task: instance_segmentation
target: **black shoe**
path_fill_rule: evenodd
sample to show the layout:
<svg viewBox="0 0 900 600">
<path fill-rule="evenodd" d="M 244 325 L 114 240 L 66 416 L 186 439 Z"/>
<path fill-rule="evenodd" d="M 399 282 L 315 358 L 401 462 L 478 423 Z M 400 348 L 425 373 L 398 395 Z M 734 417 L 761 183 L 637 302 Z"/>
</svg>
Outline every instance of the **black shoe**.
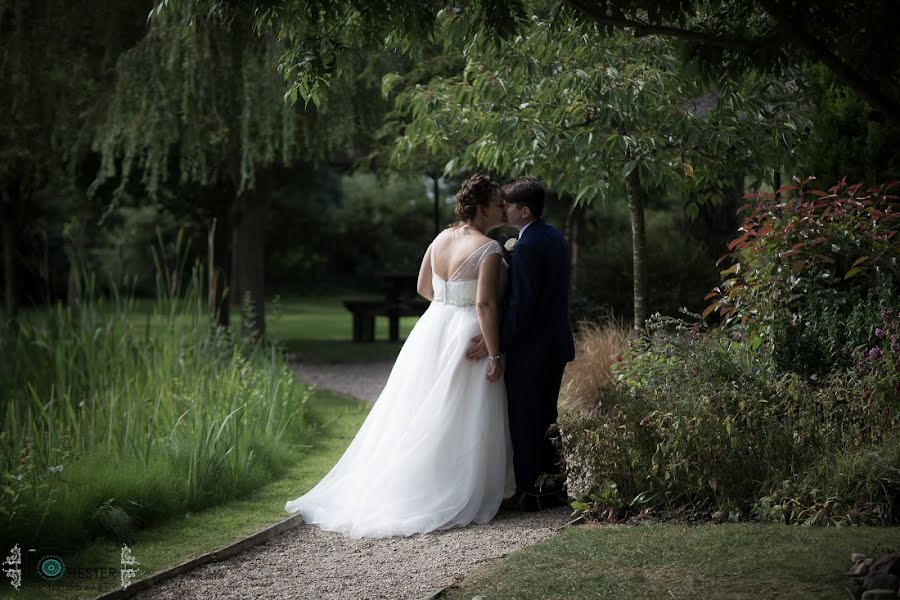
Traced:
<svg viewBox="0 0 900 600">
<path fill-rule="evenodd" d="M 538 512 L 567 504 L 568 500 L 566 495 L 557 491 L 539 493 L 531 492 L 518 492 L 513 496 L 503 501 L 501 505 L 501 509 L 510 511 L 523 512 Z"/>
<path fill-rule="evenodd" d="M 517 492 L 508 498 L 507 498 L 502 501 L 500 506 L 500 510 L 509 511 L 514 511 L 518 510 L 518 507 L 522 497 L 522 493 Z"/>
</svg>

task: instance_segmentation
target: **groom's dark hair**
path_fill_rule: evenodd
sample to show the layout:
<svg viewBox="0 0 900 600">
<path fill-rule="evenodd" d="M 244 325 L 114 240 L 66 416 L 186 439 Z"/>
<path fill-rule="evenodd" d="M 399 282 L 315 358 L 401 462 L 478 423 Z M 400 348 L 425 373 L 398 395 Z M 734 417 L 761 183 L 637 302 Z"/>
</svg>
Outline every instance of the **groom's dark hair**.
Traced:
<svg viewBox="0 0 900 600">
<path fill-rule="evenodd" d="M 506 202 L 515 204 L 519 206 L 527 206 L 530 210 L 533 216 L 537 219 L 541 217 L 543 213 L 546 193 L 543 183 L 537 177 L 522 177 L 504 186 L 502 189 Z"/>
</svg>

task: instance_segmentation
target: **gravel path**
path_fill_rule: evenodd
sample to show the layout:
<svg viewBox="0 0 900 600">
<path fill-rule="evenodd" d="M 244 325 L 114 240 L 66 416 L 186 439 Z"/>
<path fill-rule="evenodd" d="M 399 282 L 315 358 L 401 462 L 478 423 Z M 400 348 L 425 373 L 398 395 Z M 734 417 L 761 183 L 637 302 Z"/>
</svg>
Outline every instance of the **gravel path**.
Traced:
<svg viewBox="0 0 900 600">
<path fill-rule="evenodd" d="M 162 583 L 135 597 L 143 600 L 219 599 L 247 599 L 251 598 L 336 600 L 341 599 L 425 599 L 444 587 L 460 581 L 481 563 L 502 557 L 511 552 L 545 539 L 566 522 L 570 513 L 566 508 L 537 513 L 516 513 L 502 512 L 488 524 L 405 538 L 366 539 L 354 540 L 310 526 L 302 526 L 223 562 L 207 564 L 179 577 Z"/>
<path fill-rule="evenodd" d="M 411 537 L 355 540 L 311 526 L 302 526 L 226 560 L 205 565 L 157 585 L 135 597 L 143 600 L 220 599 L 248 599 L 253 598 L 326 600 L 400 598 L 424 599 L 474 572 L 481 563 L 499 558 L 549 537 L 569 519 L 570 509 L 563 507 L 539 513 L 500 512 L 490 523 Z M 299 377 L 315 385 L 375 403 L 393 367 L 391 362 L 346 365 L 293 363 Z"/>
<path fill-rule="evenodd" d="M 300 378 L 319 387 L 361 399 L 374 404 L 387 381 L 393 365 L 393 361 L 346 364 L 327 364 L 294 362 L 292 365 Z"/>
</svg>

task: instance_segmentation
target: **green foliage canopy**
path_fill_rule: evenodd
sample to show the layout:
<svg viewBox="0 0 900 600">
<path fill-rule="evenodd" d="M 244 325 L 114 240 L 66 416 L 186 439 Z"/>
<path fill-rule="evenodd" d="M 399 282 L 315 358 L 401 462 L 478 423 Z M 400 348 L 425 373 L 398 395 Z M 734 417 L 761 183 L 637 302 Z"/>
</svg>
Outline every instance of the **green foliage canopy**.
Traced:
<svg viewBox="0 0 900 600">
<path fill-rule="evenodd" d="M 258 169 L 291 164 L 299 160 L 312 161 L 338 154 L 352 153 L 352 136 L 373 126 L 380 109 L 374 84 L 371 93 L 350 94 L 345 86 L 335 85 L 329 104 L 320 108 L 299 106 L 286 102 L 283 80 L 275 68 L 282 49 L 272 35 L 258 36 L 246 11 L 224 9 L 201 16 L 192 14 L 190 5 L 161 5 L 152 13 L 152 23 L 145 38 L 119 60 L 117 82 L 105 125 L 94 142 L 104 158 L 97 184 L 121 172 L 123 186 L 134 169 L 140 170 L 143 184 L 154 195 L 160 194 L 163 184 L 173 179 L 205 185 L 226 181 L 239 192 L 253 187 Z"/>
<path fill-rule="evenodd" d="M 793 0 L 669 0 L 654 2 L 647 0 L 568 0 L 555 4 L 555 10 L 568 5 L 582 22 L 596 24 L 607 33 L 623 29 L 637 36 L 658 35 L 680 40 L 688 54 L 701 58 L 711 73 L 724 68 L 734 74 L 761 67 L 778 72 L 786 65 L 822 64 L 877 111 L 873 118 L 887 119 L 894 128 L 900 128 L 900 58 L 893 49 L 893 25 L 900 16 L 898 4 L 882 0 L 826 1 L 799 4 Z M 450 9 L 467 19 L 469 30 L 506 38 L 521 27 L 536 3 L 525 0 L 476 0 L 447 7 L 433 0 L 412 3 L 400 0 L 319 0 L 312 2 L 296 0 L 254 0 L 258 24 L 276 33 L 287 49 L 281 62 L 286 76 L 298 86 L 305 99 L 317 96 L 335 73 L 340 73 L 340 56 L 349 48 L 381 47 L 386 42 L 410 53 L 420 50 L 423 41 L 432 39 L 438 16 Z M 239 4 L 238 0 L 197 2 L 196 11 L 206 10 L 208 5 Z"/>
<path fill-rule="evenodd" d="M 0 102 L 4 116 L 0 124 L 0 181 L 7 182 L 14 178 L 36 184 L 54 174 L 63 176 L 70 182 L 77 177 L 81 163 L 90 152 L 92 133 L 103 117 L 105 93 L 115 75 L 114 67 L 117 56 L 139 36 L 150 3 L 95 2 L 94 6 L 103 12 L 103 18 L 76 3 L 53 0 L 38 2 L 27 0 L 1 0 L 0 5 Z"/>
<path fill-rule="evenodd" d="M 772 127 L 796 133 L 803 128 L 804 116 L 795 95 L 782 84 L 749 77 L 734 86 L 723 80 L 721 88 L 702 87 L 696 78 L 686 77 L 672 43 L 655 35 L 635 40 L 623 35 L 602 36 L 596 25 L 580 22 L 565 9 L 551 18 L 535 16 L 517 37 L 502 45 L 477 34 L 464 48 L 466 64 L 463 76 L 438 78 L 427 85 L 402 86 L 396 103 L 410 113 L 412 120 L 395 146 L 394 160 L 402 163 L 421 148 L 457 157 L 446 165 L 446 172 L 479 168 L 514 176 L 528 173 L 542 177 L 549 185 L 584 202 L 606 198 L 611 185 L 618 185 L 633 168 L 641 169 L 641 180 L 657 185 L 699 176 L 701 163 L 707 171 L 721 170 L 764 153 L 767 158 L 791 154 L 796 136 L 773 139 Z M 443 21 L 451 43 L 464 44 L 465 25 L 454 16 L 446 13 Z M 401 74 L 385 76 L 385 90 L 403 85 Z"/>
</svg>

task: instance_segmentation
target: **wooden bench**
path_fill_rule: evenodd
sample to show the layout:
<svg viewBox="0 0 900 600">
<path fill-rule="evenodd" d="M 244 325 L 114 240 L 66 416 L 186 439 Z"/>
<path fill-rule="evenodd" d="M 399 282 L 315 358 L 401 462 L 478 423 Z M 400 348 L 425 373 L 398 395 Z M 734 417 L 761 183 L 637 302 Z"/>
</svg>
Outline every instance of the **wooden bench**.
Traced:
<svg viewBox="0 0 900 600">
<path fill-rule="evenodd" d="M 353 342 L 373 342 L 375 338 L 375 317 L 380 316 L 387 316 L 389 320 L 389 341 L 399 341 L 399 323 L 400 317 L 409 316 L 421 316 L 427 309 L 430 303 L 423 298 L 414 299 L 390 301 L 382 300 L 344 300 L 343 305 L 353 314 Z"/>
</svg>

